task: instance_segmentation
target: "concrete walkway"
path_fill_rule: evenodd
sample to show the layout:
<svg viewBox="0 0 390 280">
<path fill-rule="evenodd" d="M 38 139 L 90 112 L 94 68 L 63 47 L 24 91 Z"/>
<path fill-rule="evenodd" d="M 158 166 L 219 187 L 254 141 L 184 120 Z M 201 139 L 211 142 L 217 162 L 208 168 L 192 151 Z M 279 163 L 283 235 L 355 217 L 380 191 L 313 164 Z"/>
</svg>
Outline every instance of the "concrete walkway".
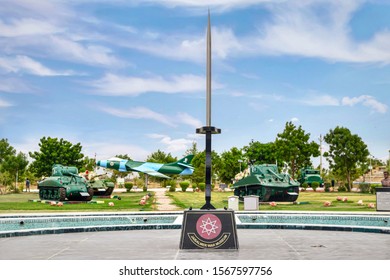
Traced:
<svg viewBox="0 0 390 280">
<path fill-rule="evenodd" d="M 22 237 L 0 238 L 0 260 L 390 260 L 390 234 L 385 234 L 354 232 L 320 231 L 306 230 L 238 229 L 239 250 L 179 250 L 181 230 L 145 230 L 101 232 L 67 233 L 63 234 L 37 235 Z"/>
<path fill-rule="evenodd" d="M 176 211 L 181 210 L 180 208 L 176 207 L 173 203 L 172 199 L 166 195 L 167 189 L 165 188 L 156 188 L 148 190 L 155 192 L 155 197 L 156 201 L 157 211 Z"/>
</svg>

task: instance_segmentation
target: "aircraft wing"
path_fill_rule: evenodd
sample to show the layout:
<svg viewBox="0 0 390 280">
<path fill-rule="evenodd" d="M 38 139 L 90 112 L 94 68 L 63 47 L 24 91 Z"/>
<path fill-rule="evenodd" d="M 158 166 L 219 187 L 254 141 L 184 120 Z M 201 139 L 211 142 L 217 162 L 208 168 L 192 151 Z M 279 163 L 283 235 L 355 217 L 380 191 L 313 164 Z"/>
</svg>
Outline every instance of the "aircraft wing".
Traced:
<svg viewBox="0 0 390 280">
<path fill-rule="evenodd" d="M 145 166 L 141 165 L 137 167 L 131 167 L 131 169 L 137 172 L 141 172 L 152 176 L 164 178 L 170 178 L 170 177 L 163 174 Z"/>
</svg>

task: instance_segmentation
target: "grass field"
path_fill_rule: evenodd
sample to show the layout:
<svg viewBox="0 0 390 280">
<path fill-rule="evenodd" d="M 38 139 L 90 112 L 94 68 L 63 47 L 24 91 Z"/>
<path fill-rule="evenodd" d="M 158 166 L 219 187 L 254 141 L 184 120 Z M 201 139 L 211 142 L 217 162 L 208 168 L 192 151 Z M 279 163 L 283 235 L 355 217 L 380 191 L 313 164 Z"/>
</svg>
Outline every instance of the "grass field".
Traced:
<svg viewBox="0 0 390 280">
<path fill-rule="evenodd" d="M 61 207 L 53 206 L 47 204 L 36 202 L 29 201 L 39 199 L 38 193 L 25 193 L 0 195 L 0 213 L 44 212 L 77 211 L 156 211 L 156 204 L 152 196 L 144 206 L 139 205 L 139 201 L 146 193 L 141 192 L 137 193 L 118 193 L 121 199 L 113 198 L 94 198 L 94 200 L 105 202 L 100 204 L 85 203 L 73 204 L 65 204 Z M 277 207 L 273 207 L 268 204 L 260 204 L 260 210 L 284 211 L 370 211 L 374 212 L 377 209 L 367 207 L 368 203 L 376 203 L 376 196 L 372 194 L 348 193 L 329 193 L 307 192 L 301 192 L 297 201 L 300 204 L 284 203 L 277 203 Z M 191 207 L 195 209 L 202 207 L 205 202 L 205 194 L 201 192 L 166 192 L 173 200 L 175 205 L 184 210 Z M 211 202 L 214 207 L 221 209 L 228 206 L 228 197 L 234 194 L 231 192 L 212 192 Z M 347 202 L 338 201 L 337 196 L 349 198 Z M 327 207 L 323 206 L 325 201 L 331 201 L 331 206 Z M 361 199 L 365 205 L 360 206 L 356 203 Z M 244 203 L 239 203 L 240 210 L 244 210 Z M 107 203 L 112 202 L 116 205 L 112 208 Z"/>
<path fill-rule="evenodd" d="M 277 203 L 277 207 L 273 207 L 268 204 L 261 204 L 259 209 L 265 211 L 269 210 L 276 211 L 280 210 L 297 211 L 375 211 L 375 208 L 368 208 L 368 203 L 376 203 L 376 196 L 372 194 L 348 193 L 337 193 L 301 192 L 297 201 L 300 204 L 284 203 Z M 183 209 L 187 209 L 190 207 L 199 208 L 203 206 L 205 202 L 204 193 L 188 193 L 176 192 L 167 194 L 174 200 L 176 205 Z M 212 192 L 211 198 L 211 202 L 214 207 L 219 208 L 228 207 L 228 197 L 234 194 L 231 192 Z M 348 201 L 346 202 L 338 201 L 337 196 L 343 197 L 347 197 Z M 331 201 L 331 206 L 327 207 L 323 206 L 325 201 Z M 360 206 L 356 203 L 361 199 L 365 205 Z M 241 202 L 239 206 L 240 210 L 244 210 L 244 204 Z"/>
<path fill-rule="evenodd" d="M 154 210 L 155 203 L 153 203 L 153 197 L 150 198 L 144 206 L 139 205 L 140 199 L 147 193 L 143 192 L 133 193 L 124 193 L 118 194 L 120 200 L 117 198 L 95 198 L 92 200 L 103 202 L 105 203 L 89 203 L 65 204 L 61 207 L 55 206 L 51 206 L 50 204 L 37 202 L 32 202 L 29 200 L 39 200 L 39 195 L 36 193 L 24 193 L 14 194 L 0 195 L 0 213 L 37 212 L 81 211 L 149 211 Z M 115 206 L 109 207 L 108 203 L 113 202 Z"/>
</svg>

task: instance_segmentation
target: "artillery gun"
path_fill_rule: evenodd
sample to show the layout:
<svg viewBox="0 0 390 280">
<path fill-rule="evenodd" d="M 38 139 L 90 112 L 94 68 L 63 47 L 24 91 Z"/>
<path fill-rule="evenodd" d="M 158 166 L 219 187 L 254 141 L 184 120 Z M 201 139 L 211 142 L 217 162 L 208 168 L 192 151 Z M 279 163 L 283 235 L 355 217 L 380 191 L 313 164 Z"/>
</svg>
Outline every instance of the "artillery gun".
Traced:
<svg viewBox="0 0 390 280">
<path fill-rule="evenodd" d="M 244 196 L 254 195 L 259 196 L 259 201 L 264 202 L 270 201 L 289 202 L 293 202 L 297 200 L 299 193 L 299 182 L 295 181 L 288 173 L 279 173 L 278 168 L 276 164 L 264 164 L 260 165 L 250 165 L 248 174 L 233 184 L 234 193 L 242 201 Z"/>
<path fill-rule="evenodd" d="M 59 164 L 55 164 L 52 168 L 52 175 L 44 179 L 38 183 L 39 196 L 41 200 L 53 200 L 62 201 L 66 200 L 73 201 L 90 201 L 94 194 L 93 188 L 89 185 L 87 180 L 81 176 L 78 175 L 78 170 L 76 167 L 64 166 Z"/>
</svg>

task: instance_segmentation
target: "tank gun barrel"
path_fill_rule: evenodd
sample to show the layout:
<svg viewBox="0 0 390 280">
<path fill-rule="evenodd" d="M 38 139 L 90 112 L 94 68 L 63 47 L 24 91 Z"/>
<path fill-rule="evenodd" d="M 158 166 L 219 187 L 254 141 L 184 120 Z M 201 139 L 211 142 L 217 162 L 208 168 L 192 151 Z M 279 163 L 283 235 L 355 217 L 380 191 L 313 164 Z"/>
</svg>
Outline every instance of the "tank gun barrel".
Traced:
<svg viewBox="0 0 390 280">
<path fill-rule="evenodd" d="M 280 174 L 275 173 L 272 169 L 268 169 L 268 171 L 278 178 L 278 179 L 283 180 L 284 178 L 280 176 L 278 175 Z"/>
<path fill-rule="evenodd" d="M 102 173 L 104 174 L 99 174 L 92 177 L 90 180 L 94 180 L 93 179 L 107 175 L 107 173 Z"/>
</svg>

